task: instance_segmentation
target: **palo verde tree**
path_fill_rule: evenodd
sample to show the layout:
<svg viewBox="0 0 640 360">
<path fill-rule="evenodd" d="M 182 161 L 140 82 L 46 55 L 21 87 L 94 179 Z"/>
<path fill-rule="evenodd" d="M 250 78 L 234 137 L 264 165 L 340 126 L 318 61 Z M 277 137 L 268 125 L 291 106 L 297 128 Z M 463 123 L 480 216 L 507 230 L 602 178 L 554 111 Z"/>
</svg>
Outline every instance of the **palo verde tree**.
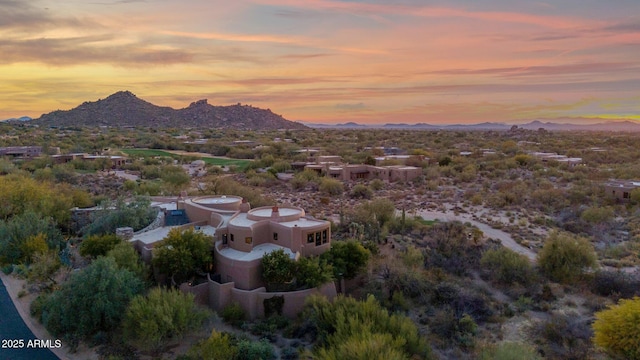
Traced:
<svg viewBox="0 0 640 360">
<path fill-rule="evenodd" d="M 113 258 L 107 257 L 100 257 L 86 268 L 75 274 L 56 291 L 47 298 L 42 308 L 41 320 L 43 324 L 54 336 L 63 337 L 72 344 L 77 343 L 78 340 L 87 339 L 99 332 L 107 332 L 116 328 L 119 324 L 130 300 L 144 290 L 144 286 L 141 280 L 128 270 L 119 268 Z"/>
<path fill-rule="evenodd" d="M 268 253 L 264 255 L 261 261 L 262 267 L 262 276 L 267 284 L 283 284 L 292 281 L 294 277 L 295 267 L 295 262 L 288 256 L 282 248 Z"/>
<path fill-rule="evenodd" d="M 391 314 L 378 303 L 373 296 L 369 296 L 365 301 L 360 301 L 347 297 L 338 296 L 333 302 L 329 302 L 326 298 L 313 296 L 308 299 L 303 315 L 316 329 L 318 336 L 318 344 L 313 358 L 330 360 L 347 359 L 427 359 L 431 356 L 429 346 L 420 335 L 416 326 L 409 318 L 398 314 Z"/>
<path fill-rule="evenodd" d="M 148 350 L 157 350 L 169 339 L 182 337 L 186 333 L 197 328 L 208 316 L 208 311 L 200 308 L 194 303 L 194 294 L 186 294 L 178 290 L 159 288 L 153 288 L 146 296 L 140 295 L 133 298 L 128 306 L 122 322 L 123 333 L 128 342 Z"/>
<path fill-rule="evenodd" d="M 172 229 L 159 245 L 155 248 L 152 263 L 156 270 L 163 274 L 171 277 L 178 283 L 185 281 L 199 272 L 207 272 L 212 262 L 211 254 L 212 242 L 211 237 L 192 228 L 184 230 L 178 229 Z"/>
<path fill-rule="evenodd" d="M 348 241 L 336 241 L 331 243 L 331 249 L 320 256 L 321 260 L 332 266 L 334 278 L 339 279 L 343 278 L 348 279 L 354 278 L 366 265 L 370 255 L 370 252 L 360 243 L 354 240 Z"/>
<path fill-rule="evenodd" d="M 632 299 L 621 299 L 619 303 L 595 314 L 596 319 L 592 326 L 594 331 L 594 335 L 593 342 L 604 349 L 616 358 L 634 360 L 640 359 L 640 298 L 636 297 Z"/>
<path fill-rule="evenodd" d="M 538 263 L 542 272 L 552 280 L 566 283 L 577 280 L 587 268 L 595 268 L 597 265 L 597 257 L 592 245 L 587 239 L 573 235 L 569 233 L 562 233 L 554 231 L 548 237 L 542 249 L 538 254 Z"/>
</svg>

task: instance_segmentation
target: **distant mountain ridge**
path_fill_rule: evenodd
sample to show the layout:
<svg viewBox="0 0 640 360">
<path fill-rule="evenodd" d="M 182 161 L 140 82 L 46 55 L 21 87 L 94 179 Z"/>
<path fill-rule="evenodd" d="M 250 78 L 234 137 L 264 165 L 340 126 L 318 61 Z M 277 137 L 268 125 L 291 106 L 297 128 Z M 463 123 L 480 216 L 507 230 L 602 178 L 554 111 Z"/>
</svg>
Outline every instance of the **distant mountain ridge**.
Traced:
<svg viewBox="0 0 640 360">
<path fill-rule="evenodd" d="M 361 129 L 379 129 L 434 130 L 485 130 L 506 131 L 510 130 L 515 126 L 520 129 L 533 130 L 537 130 L 541 129 L 557 131 L 609 131 L 640 132 L 640 123 L 631 121 L 615 121 L 590 124 L 582 124 L 543 122 L 536 120 L 528 123 L 512 125 L 514 124 L 486 122 L 477 124 L 460 124 L 438 125 L 423 123 L 410 124 L 402 123 L 390 123 L 378 125 L 365 125 L 352 122 L 341 124 L 317 124 L 304 122 L 305 125 L 311 128 Z"/>
<path fill-rule="evenodd" d="M 247 105 L 215 106 L 208 104 L 207 100 L 200 100 L 192 103 L 186 108 L 180 109 L 158 106 L 141 99 L 129 91 L 121 91 L 94 102 L 86 102 L 70 110 L 60 110 L 45 114 L 31 122 L 43 126 L 56 126 L 60 127 L 79 126 L 139 127 L 167 128 L 171 127 L 188 128 L 229 128 L 241 130 L 306 129 L 307 127 L 299 123 L 287 120 L 280 115 L 275 114 L 269 109 L 262 109 Z"/>
<path fill-rule="evenodd" d="M 32 119 L 32 118 L 27 116 L 23 116 L 18 118 L 13 118 L 2 120 L 0 120 L 0 122 L 16 122 L 18 123 L 31 121 Z"/>
</svg>

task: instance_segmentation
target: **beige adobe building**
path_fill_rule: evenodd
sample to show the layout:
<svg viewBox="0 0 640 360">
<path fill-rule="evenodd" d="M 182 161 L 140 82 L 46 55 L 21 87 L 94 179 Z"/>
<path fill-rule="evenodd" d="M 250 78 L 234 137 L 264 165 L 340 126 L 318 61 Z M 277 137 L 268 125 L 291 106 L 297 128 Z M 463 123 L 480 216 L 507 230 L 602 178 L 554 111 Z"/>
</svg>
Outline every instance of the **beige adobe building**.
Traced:
<svg viewBox="0 0 640 360">
<path fill-rule="evenodd" d="M 84 153 L 71 153 L 67 154 L 53 155 L 52 158 L 55 164 L 61 164 L 68 163 L 75 160 L 90 161 L 96 161 L 106 159 L 107 166 L 113 169 L 121 168 L 126 162 L 126 158 L 122 156 L 96 155 L 91 155 Z"/>
<path fill-rule="evenodd" d="M 321 174 L 344 181 L 369 180 L 378 179 L 389 182 L 400 181 L 410 181 L 422 175 L 422 169 L 417 167 L 402 165 L 378 166 L 362 164 L 342 164 L 340 156 L 318 156 L 316 164 L 307 164 L 304 169 L 313 170 Z"/>
<path fill-rule="evenodd" d="M 640 181 L 624 180 L 611 180 L 605 184 L 605 194 L 615 199 L 622 201 L 627 201 L 627 202 L 631 200 L 631 192 L 636 189 L 640 188 Z"/>
<path fill-rule="evenodd" d="M 539 159 L 543 162 L 556 161 L 560 163 L 564 163 L 571 167 L 578 165 L 582 163 L 582 158 L 572 157 L 568 157 L 565 155 L 560 155 L 556 153 L 544 152 L 532 152 L 529 154 Z"/>
<path fill-rule="evenodd" d="M 249 204 L 238 196 L 205 196 L 192 198 L 165 199 L 161 202 L 168 217 L 173 212 L 183 212 L 190 222 L 184 226 L 193 226 L 198 230 L 212 237 L 213 258 L 216 276 L 205 283 L 194 286 L 182 284 L 181 289 L 195 294 L 198 301 L 218 311 L 234 302 L 239 303 L 251 318 L 264 317 L 264 300 L 276 296 L 282 296 L 285 302 L 283 314 L 292 318 L 303 308 L 305 297 L 316 292 L 332 298 L 336 295 L 336 289 L 333 283 L 326 284 L 318 288 L 282 293 L 267 292 L 262 277 L 261 259 L 265 254 L 281 249 L 292 259 L 320 255 L 331 248 L 331 226 L 330 222 L 307 216 L 302 208 L 290 206 L 260 207 L 251 209 Z M 170 227 L 164 226 L 134 235 L 131 240 L 147 262 L 151 260 L 154 247 L 168 234 Z"/>
<path fill-rule="evenodd" d="M 5 156 L 16 158 L 34 158 L 40 156 L 42 153 L 42 146 L 11 146 L 9 147 L 0 147 L 0 157 Z"/>
</svg>

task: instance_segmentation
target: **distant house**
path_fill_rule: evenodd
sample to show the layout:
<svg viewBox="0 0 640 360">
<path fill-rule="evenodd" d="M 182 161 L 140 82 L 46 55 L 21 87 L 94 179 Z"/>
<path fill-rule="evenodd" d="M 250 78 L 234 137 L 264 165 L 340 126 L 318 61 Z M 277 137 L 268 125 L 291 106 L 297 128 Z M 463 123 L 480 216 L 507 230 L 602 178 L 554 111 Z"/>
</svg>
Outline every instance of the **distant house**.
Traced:
<svg viewBox="0 0 640 360">
<path fill-rule="evenodd" d="M 605 194 L 610 197 L 622 201 L 630 201 L 631 197 L 631 192 L 636 189 L 640 188 L 640 181 L 624 180 L 609 180 L 605 185 Z"/>
<path fill-rule="evenodd" d="M 34 158 L 40 156 L 42 153 L 42 146 L 12 146 L 10 147 L 0 147 L 0 157 L 5 156 L 16 158 Z"/>
<path fill-rule="evenodd" d="M 417 167 L 401 165 L 378 166 L 363 164 L 342 164 L 340 156 L 319 156 L 316 163 L 312 163 L 305 165 L 304 169 L 312 170 L 330 177 L 343 181 L 370 180 L 377 179 L 390 182 L 399 181 L 410 181 L 422 175 L 422 169 Z"/>
<path fill-rule="evenodd" d="M 571 167 L 578 165 L 582 163 L 582 158 L 573 157 L 569 157 L 565 155 L 560 155 L 556 153 L 546 152 L 531 152 L 530 155 L 535 157 L 539 159 L 543 162 L 556 161 L 560 163 L 564 163 Z"/>
<path fill-rule="evenodd" d="M 75 160 L 88 161 L 97 161 L 102 159 L 106 159 L 107 163 L 107 167 L 114 169 L 120 168 L 126 163 L 126 158 L 122 156 L 96 155 L 91 155 L 84 153 L 71 153 L 67 154 L 53 155 L 52 158 L 55 164 L 62 164 L 70 162 Z"/>
</svg>

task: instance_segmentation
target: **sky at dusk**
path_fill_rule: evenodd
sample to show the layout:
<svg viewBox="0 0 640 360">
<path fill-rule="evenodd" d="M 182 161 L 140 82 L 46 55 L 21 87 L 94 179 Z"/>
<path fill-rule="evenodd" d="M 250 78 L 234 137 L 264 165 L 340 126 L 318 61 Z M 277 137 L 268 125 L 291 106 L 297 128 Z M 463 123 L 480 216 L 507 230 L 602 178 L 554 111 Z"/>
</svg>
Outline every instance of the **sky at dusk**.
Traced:
<svg viewBox="0 0 640 360">
<path fill-rule="evenodd" d="M 604 119 L 628 119 L 640 121 L 640 0 L 572 0 L 536 1 L 514 0 L 398 0 L 394 1 L 286 0 L 225 1 L 199 0 L 0 0 L 0 119 L 26 115 L 36 117 L 57 109 L 68 110 L 85 101 L 94 101 L 125 89 L 156 105 L 184 108 L 191 102 L 207 98 L 212 105 L 248 104 L 272 110 L 290 120 L 326 123 L 477 123 L 487 121 L 521 123 L 533 120 L 561 119 L 565 122 L 600 122 Z"/>
</svg>

